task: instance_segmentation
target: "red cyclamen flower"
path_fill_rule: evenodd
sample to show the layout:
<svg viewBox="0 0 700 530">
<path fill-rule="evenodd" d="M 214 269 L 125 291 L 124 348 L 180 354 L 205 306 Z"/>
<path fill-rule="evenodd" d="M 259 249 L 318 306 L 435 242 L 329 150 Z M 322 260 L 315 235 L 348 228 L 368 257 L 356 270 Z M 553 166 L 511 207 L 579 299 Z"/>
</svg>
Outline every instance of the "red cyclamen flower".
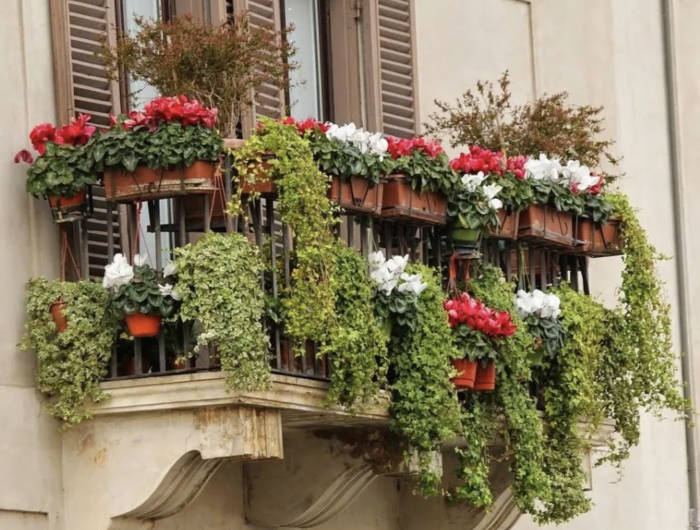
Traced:
<svg viewBox="0 0 700 530">
<path fill-rule="evenodd" d="M 58 143 L 62 143 L 68 145 L 85 145 L 93 134 L 97 130 L 95 126 L 89 125 L 89 121 L 91 117 L 89 114 L 80 114 L 77 118 L 73 118 L 70 124 L 63 127 L 56 132 L 56 137 L 61 139 L 63 141 Z"/>
<path fill-rule="evenodd" d="M 27 150 L 23 149 L 16 154 L 14 158 L 14 163 L 18 163 L 22 162 L 22 161 L 26 163 L 31 164 L 33 163 L 33 157 L 31 153 Z"/>
<path fill-rule="evenodd" d="M 509 312 L 505 311 L 499 312 L 487 307 L 483 302 L 469 297 L 465 292 L 458 298 L 454 298 L 445 302 L 444 307 L 448 314 L 448 320 L 451 327 L 455 328 L 461 325 L 466 325 L 475 330 L 493 337 L 503 337 L 512 336 L 518 327 L 513 323 Z"/>
<path fill-rule="evenodd" d="M 33 128 L 30 134 L 30 139 L 33 147 L 40 155 L 44 155 L 46 150 L 45 143 L 49 141 L 57 143 L 63 143 L 63 139 L 56 139 L 56 128 L 51 124 L 46 123 L 37 125 Z"/>
</svg>

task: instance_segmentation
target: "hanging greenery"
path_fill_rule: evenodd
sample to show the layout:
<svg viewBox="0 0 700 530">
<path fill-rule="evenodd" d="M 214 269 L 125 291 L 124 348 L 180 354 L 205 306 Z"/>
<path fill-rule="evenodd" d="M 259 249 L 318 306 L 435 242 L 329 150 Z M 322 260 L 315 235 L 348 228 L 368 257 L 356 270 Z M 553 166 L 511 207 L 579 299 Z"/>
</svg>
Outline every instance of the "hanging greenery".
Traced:
<svg viewBox="0 0 700 530">
<path fill-rule="evenodd" d="M 90 403 L 100 403 L 110 396 L 99 388 L 99 381 L 106 376 L 118 325 L 108 311 L 109 295 L 101 285 L 90 281 L 72 282 L 50 282 L 43 278 L 34 278 L 28 282 L 27 299 L 28 318 L 20 347 L 23 351 L 36 350 L 38 359 L 37 378 L 37 388 L 52 399 L 46 404 L 48 413 L 63 421 L 66 428 L 91 417 Z M 65 304 L 63 311 L 68 326 L 60 334 L 49 310 L 51 303 L 62 300 Z"/>
<path fill-rule="evenodd" d="M 328 398 L 329 402 L 341 404 L 353 410 L 369 403 L 375 399 L 381 386 L 385 383 L 388 362 L 387 355 L 387 339 L 375 318 L 372 299 L 374 284 L 367 271 L 367 262 L 357 252 L 338 240 L 334 247 L 334 273 L 331 283 L 336 306 L 337 325 L 331 330 L 328 351 L 332 366 L 331 385 Z"/>
<path fill-rule="evenodd" d="M 177 292 L 182 298 L 180 314 L 183 321 L 199 321 L 204 331 L 197 337 L 197 348 L 215 345 L 223 369 L 228 375 L 227 382 L 230 388 L 236 391 L 261 390 L 270 384 L 269 341 L 262 319 L 265 306 L 265 298 L 260 283 L 260 276 L 263 266 L 259 250 L 251 245 L 245 237 L 239 234 L 223 235 L 209 232 L 197 242 L 175 250 L 177 274 Z"/>
<path fill-rule="evenodd" d="M 323 351 L 330 339 L 330 331 L 336 327 L 335 299 L 331 283 L 334 264 L 333 207 L 327 196 L 329 178 L 318 169 L 308 142 L 300 137 L 296 127 L 265 119 L 242 149 L 233 150 L 238 182 L 252 183 L 270 180 L 274 181 L 278 196 L 278 210 L 282 220 L 293 230 L 296 266 L 292 273 L 292 287 L 283 300 L 285 330 L 295 343 L 295 350 L 300 352 L 307 339 L 318 343 Z M 262 158 L 265 153 L 274 153 L 274 157 L 265 161 L 264 167 Z M 240 213 L 235 203 L 228 207 L 231 213 Z M 239 201 L 242 188 L 239 184 Z"/>
</svg>

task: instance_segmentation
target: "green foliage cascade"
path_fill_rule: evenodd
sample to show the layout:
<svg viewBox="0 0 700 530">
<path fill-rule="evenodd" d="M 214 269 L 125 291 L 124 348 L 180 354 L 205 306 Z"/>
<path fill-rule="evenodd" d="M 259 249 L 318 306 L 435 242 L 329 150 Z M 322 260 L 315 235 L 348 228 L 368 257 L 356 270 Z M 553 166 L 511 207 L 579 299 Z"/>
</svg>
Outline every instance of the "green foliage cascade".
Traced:
<svg viewBox="0 0 700 530">
<path fill-rule="evenodd" d="M 230 388 L 236 391 L 261 390 L 270 384 L 269 339 L 264 328 L 262 319 L 265 306 L 265 298 L 260 283 L 260 276 L 264 266 L 258 249 L 250 245 L 247 239 L 239 234 L 223 235 L 209 232 L 197 242 L 175 250 L 178 280 L 177 291 L 182 298 L 180 314 L 183 321 L 198 321 L 204 329 L 197 339 L 198 347 L 215 344 L 223 369 L 228 375 L 227 382 Z"/>
<path fill-rule="evenodd" d="M 100 380 L 106 376 L 118 325 L 108 311 L 109 295 L 101 285 L 90 281 L 72 282 L 50 282 L 43 278 L 34 278 L 28 282 L 27 299 L 28 318 L 20 347 L 23 351 L 36 350 L 38 359 L 37 378 L 37 388 L 52 399 L 46 404 L 48 413 L 63 421 L 66 428 L 91 417 L 89 402 L 98 403 L 110 397 L 98 387 Z M 64 315 L 68 324 L 66 330 L 59 334 L 49 309 L 52 303 L 59 300 L 65 301 Z"/>
</svg>

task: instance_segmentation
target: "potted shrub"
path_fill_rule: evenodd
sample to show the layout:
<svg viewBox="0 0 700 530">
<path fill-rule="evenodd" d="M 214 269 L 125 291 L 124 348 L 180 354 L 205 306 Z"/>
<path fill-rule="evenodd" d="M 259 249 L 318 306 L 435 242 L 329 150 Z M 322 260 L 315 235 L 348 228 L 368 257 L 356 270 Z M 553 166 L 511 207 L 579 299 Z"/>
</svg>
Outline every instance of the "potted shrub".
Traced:
<svg viewBox="0 0 700 530">
<path fill-rule="evenodd" d="M 541 366 L 544 359 L 552 359 L 558 354 L 564 344 L 565 330 L 559 319 L 561 302 L 558 296 L 552 293 L 545 293 L 538 289 L 531 292 L 521 290 L 517 292 L 515 303 L 518 314 L 525 324 L 528 331 L 534 340 L 534 355 L 531 359 L 531 364 L 535 367 Z"/>
<path fill-rule="evenodd" d="M 105 275 L 103 281 L 103 287 L 111 292 L 112 297 L 110 307 L 114 317 L 125 321 L 128 329 L 132 336 L 141 338 L 157 336 L 160 331 L 162 317 L 168 318 L 175 313 L 176 303 L 180 297 L 170 284 L 159 284 L 157 272 L 148 265 L 145 258 L 139 255 L 134 257 L 134 266 L 130 265 L 122 254 L 116 254 L 112 263 L 105 268 Z"/>
<path fill-rule="evenodd" d="M 30 133 L 30 138 L 33 148 L 39 154 L 36 158 L 27 150 L 20 151 L 14 158 L 15 163 L 24 162 L 30 164 L 27 174 L 26 191 L 38 198 L 48 199 L 55 222 L 72 221 L 83 217 L 86 212 L 86 187 L 97 183 L 97 174 L 94 163 L 87 154 L 86 145 L 97 129 L 90 122 L 90 116 L 82 114 L 72 120 L 70 124 L 57 129 L 53 125 L 46 123 L 37 125 Z"/>
<path fill-rule="evenodd" d="M 438 141 L 427 141 L 423 138 L 405 139 L 388 137 L 388 150 L 394 162 L 393 173 L 389 177 L 384 191 L 382 217 L 393 220 L 423 224 L 445 224 L 447 220 L 447 209 L 446 196 L 453 192 L 457 184 L 457 175 L 449 165 L 449 161 Z"/>
<path fill-rule="evenodd" d="M 498 213 L 504 204 L 495 196 L 501 191 L 502 187 L 495 184 L 484 185 L 485 178 L 483 171 L 475 175 L 462 175 L 461 184 L 448 200 L 448 213 L 450 224 L 450 235 L 455 252 L 461 255 L 466 256 L 478 250 L 482 236 L 489 227 L 497 226 L 499 222 Z"/>
<path fill-rule="evenodd" d="M 191 194 L 206 194 L 215 192 L 214 176 L 223 147 L 223 141 L 214 128 L 218 110 L 204 107 L 196 100 L 189 100 L 186 96 L 156 98 L 146 105 L 143 112 L 132 111 L 129 115 L 122 115 L 113 119 L 112 127 L 103 134 L 93 136 L 87 148 L 93 160 L 102 171 L 107 199 L 124 202 L 162 198 Z"/>
<path fill-rule="evenodd" d="M 453 359 L 453 365 L 460 375 L 452 381 L 457 388 L 472 388 L 478 391 L 490 391 L 495 389 L 497 348 L 501 339 L 512 336 L 518 327 L 513 323 L 509 311 L 496 311 L 488 307 L 482 302 L 470 297 L 466 292 L 445 302 L 444 307 L 448 314 L 449 324 L 453 331 L 453 338 L 459 351 L 463 354 L 462 358 Z"/>
</svg>

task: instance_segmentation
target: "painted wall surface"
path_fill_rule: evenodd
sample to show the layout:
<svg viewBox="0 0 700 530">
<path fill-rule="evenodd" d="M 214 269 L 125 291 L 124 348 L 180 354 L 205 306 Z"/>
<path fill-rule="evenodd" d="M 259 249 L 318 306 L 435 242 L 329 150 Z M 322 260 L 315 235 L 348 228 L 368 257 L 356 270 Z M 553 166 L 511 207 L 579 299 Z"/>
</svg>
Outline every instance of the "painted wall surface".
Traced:
<svg viewBox="0 0 700 530">
<path fill-rule="evenodd" d="M 60 467 L 61 442 L 57 423 L 45 415 L 33 382 L 34 356 L 19 351 L 16 346 L 21 336 L 24 319 L 24 283 L 32 276 L 45 275 L 54 277 L 58 269 L 57 250 L 58 234 L 50 219 L 50 213 L 45 205 L 26 194 L 24 187 L 24 168 L 13 164 L 13 157 L 16 152 L 29 146 L 28 133 L 35 123 L 55 121 L 49 10 L 49 3 L 44 0 L 7 0 L 0 3 L 0 70 L 3 74 L 0 83 L 0 196 L 3 205 L 0 209 L 0 224 L 3 228 L 3 235 L 0 239 L 0 289 L 2 293 L 0 312 L 0 356 L 3 368 L 0 373 L 0 527 L 4 530 L 54 530 L 62 528 L 59 513 L 61 502 Z"/>
<path fill-rule="evenodd" d="M 428 121 L 436 98 L 451 101 L 480 80 L 496 80 L 505 69 L 511 73 L 513 98 L 517 103 L 535 95 L 568 91 L 573 103 L 605 106 L 607 135 L 617 141 L 616 153 L 625 156 L 621 167 L 627 175 L 620 185 L 639 209 L 640 220 L 659 251 L 675 256 L 674 231 L 666 94 L 664 73 L 661 7 L 659 0 L 487 0 L 443 0 L 440 10 L 428 2 L 416 2 L 418 65 L 422 122 Z M 620 528 L 651 529 L 687 528 L 688 512 L 684 425 L 670 420 L 663 423 L 645 415 L 642 424 L 642 443 L 633 451 L 620 483 L 614 470 L 606 467 L 594 469 L 592 497 L 596 505 L 592 512 L 562 527 L 566 528 L 611 530 Z M 678 2 L 679 60 L 682 69 L 683 141 L 686 146 L 687 198 L 699 185 L 691 176 L 699 155 L 691 146 L 700 136 L 697 114 L 699 84 L 697 51 L 699 42 L 696 24 L 700 17 L 700 6 L 689 2 Z M 593 293 L 612 304 L 622 268 L 621 258 L 609 258 L 592 262 L 590 272 Z M 659 266 L 674 313 L 674 340 L 678 346 L 678 290 L 675 263 L 666 261 Z M 693 315 L 700 315 L 700 288 L 693 279 Z M 524 516 L 514 527 L 518 530 L 535 529 L 537 525 Z M 700 247 L 688 241 L 696 258 L 700 255 Z M 687 216 L 699 216 L 691 206 Z M 693 332 L 696 345 L 700 339 L 697 329 Z"/>
</svg>

